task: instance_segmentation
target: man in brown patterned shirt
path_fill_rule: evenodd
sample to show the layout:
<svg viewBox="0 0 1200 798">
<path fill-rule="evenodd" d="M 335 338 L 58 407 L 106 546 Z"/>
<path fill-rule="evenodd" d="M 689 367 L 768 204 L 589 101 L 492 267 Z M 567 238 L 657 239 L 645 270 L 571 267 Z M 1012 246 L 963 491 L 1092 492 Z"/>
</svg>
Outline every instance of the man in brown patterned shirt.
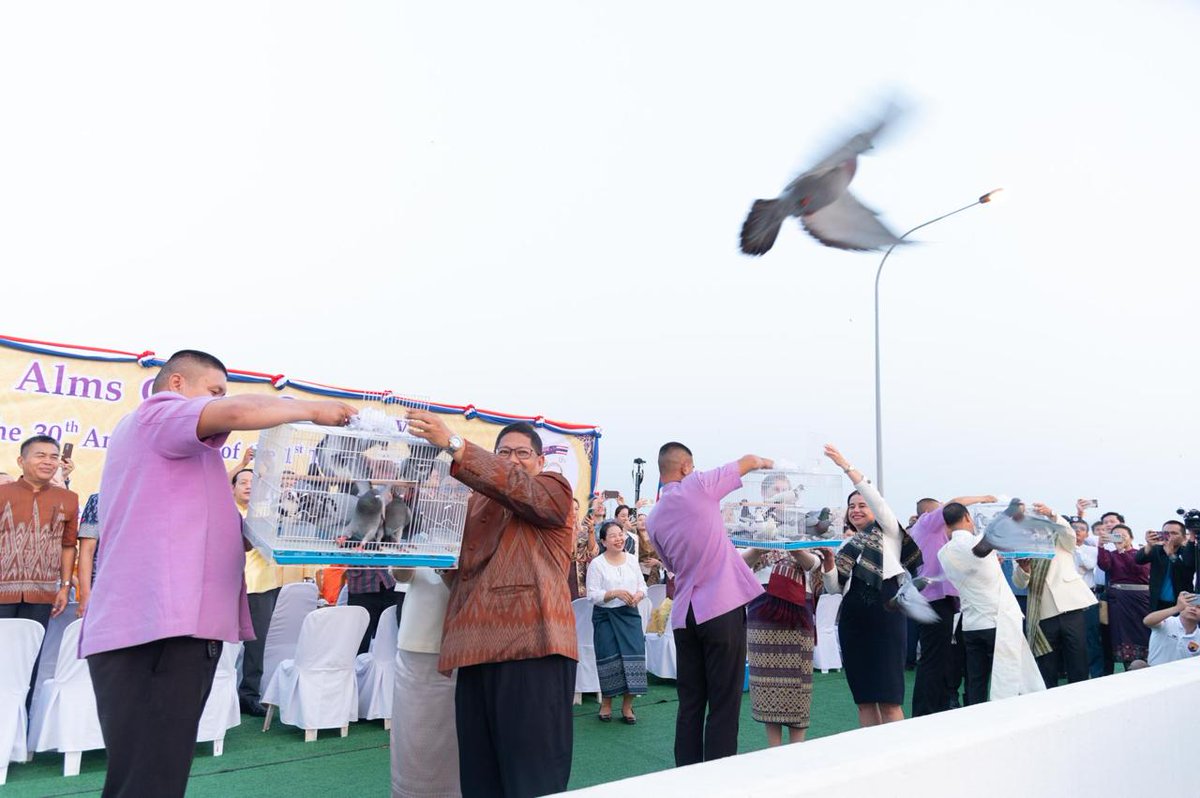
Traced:
<svg viewBox="0 0 1200 798">
<path fill-rule="evenodd" d="M 23 473 L 19 479 L 0 486 L 0 618 L 25 618 L 34 620 L 46 629 L 50 618 L 59 615 L 67 606 L 71 575 L 74 569 L 79 506 L 77 494 L 67 489 L 53 486 L 51 482 L 60 465 L 59 444 L 53 437 L 35 436 L 23 441 L 17 462 Z M 30 685 L 36 677 L 37 667 L 35 663 Z"/>
<path fill-rule="evenodd" d="M 455 703 L 462 795 L 513 798 L 565 791 L 570 774 L 572 751 L 572 703 L 578 654 L 573 612 L 566 579 L 575 546 L 571 486 L 560 474 L 543 472 L 542 441 L 533 427 L 526 423 L 509 424 L 500 432 L 494 454 L 453 434 L 433 412 L 409 411 L 409 432 L 451 452 L 453 477 L 474 490 L 468 506 L 458 570 L 452 583 L 438 668 L 445 673 L 458 669 Z"/>
</svg>

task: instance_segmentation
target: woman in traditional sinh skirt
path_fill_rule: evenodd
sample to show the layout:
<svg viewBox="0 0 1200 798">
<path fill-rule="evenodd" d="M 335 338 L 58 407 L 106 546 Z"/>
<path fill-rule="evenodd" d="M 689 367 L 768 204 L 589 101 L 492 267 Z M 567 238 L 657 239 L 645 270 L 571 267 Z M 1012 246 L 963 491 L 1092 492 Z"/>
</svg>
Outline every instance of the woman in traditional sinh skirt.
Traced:
<svg viewBox="0 0 1200 798">
<path fill-rule="evenodd" d="M 607 521 L 600 526 L 599 536 L 603 542 L 604 553 L 589 563 L 586 581 L 588 595 L 593 602 L 594 645 L 602 700 L 598 716 L 601 721 L 611 721 L 613 697 L 622 696 L 622 720 L 629 725 L 635 724 L 637 720 L 632 707 L 634 695 L 644 695 L 647 690 L 644 629 L 638 605 L 646 595 L 646 586 L 636 557 L 624 551 L 626 533 L 619 522 Z"/>
<path fill-rule="evenodd" d="M 845 594 L 839 616 L 838 632 L 844 671 L 858 711 L 860 726 L 871 726 L 903 719 L 907 620 L 901 612 L 888 609 L 887 604 L 896 595 L 903 572 L 915 577 L 923 562 L 919 547 L 900 525 L 884 499 L 870 482 L 833 446 L 826 445 L 826 455 L 847 474 L 856 489 L 847 499 L 846 525 L 855 530 L 854 536 L 846 540 L 835 559 L 836 579 L 826 578 L 826 590 Z"/>
<path fill-rule="evenodd" d="M 825 558 L 833 568 L 833 552 L 821 549 L 822 557 L 811 551 L 800 550 L 789 552 L 749 549 L 742 553 L 744 559 L 766 587 L 766 592 L 747 606 L 747 640 L 752 718 L 764 724 L 769 747 L 783 744 L 783 726 L 789 729 L 789 743 L 803 741 L 809 724 L 812 692 L 812 663 L 816 637 L 813 608 L 819 588 L 810 594 L 807 588 L 809 572 L 818 572 Z"/>
<path fill-rule="evenodd" d="M 455 713 L 456 673 L 446 678 L 437 669 L 449 589 L 433 568 L 397 569 L 398 581 L 409 581 L 409 587 L 400 618 L 396 654 L 391 734 L 391 777 L 393 798 L 456 798 L 460 796 L 459 760 Z"/>
<path fill-rule="evenodd" d="M 1133 660 L 1148 660 L 1149 630 L 1142 621 L 1150 611 L 1149 577 L 1150 565 L 1138 563 L 1130 529 L 1123 524 L 1117 524 L 1108 533 L 1101 531 L 1097 565 L 1105 572 L 1107 584 L 1108 620 L 1114 661 L 1122 662 L 1127 669 Z M 1115 544 L 1115 551 L 1108 550 L 1104 545 L 1110 542 Z"/>
</svg>

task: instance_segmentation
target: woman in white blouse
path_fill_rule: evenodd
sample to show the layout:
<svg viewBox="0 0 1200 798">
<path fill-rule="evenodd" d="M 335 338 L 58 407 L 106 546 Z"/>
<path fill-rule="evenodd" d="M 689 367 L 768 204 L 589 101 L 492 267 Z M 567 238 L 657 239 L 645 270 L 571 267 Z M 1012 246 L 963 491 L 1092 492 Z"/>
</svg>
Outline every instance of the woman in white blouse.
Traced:
<svg viewBox="0 0 1200 798">
<path fill-rule="evenodd" d="M 612 720 L 612 699 L 618 695 L 622 695 L 622 720 L 629 725 L 635 724 L 637 719 L 633 712 L 633 696 L 646 694 L 645 641 L 641 615 L 637 606 L 646 595 L 646 586 L 637 557 L 624 551 L 626 533 L 619 522 L 608 521 L 601 525 L 598 535 L 604 552 L 589 563 L 586 580 L 587 594 L 594 604 L 593 613 L 594 642 L 602 698 L 599 719 L 606 722 Z"/>
<path fill-rule="evenodd" d="M 906 572 L 910 578 L 918 573 L 922 564 L 921 550 L 899 523 L 885 500 L 870 482 L 833 445 L 827 445 L 824 452 L 850 479 L 855 488 L 847 500 L 846 525 L 856 533 L 845 542 L 835 558 L 836 573 L 826 576 L 826 590 L 845 594 L 837 627 L 845 675 L 859 714 L 860 727 L 902 720 L 905 690 L 904 669 L 907 621 L 902 613 L 887 609 L 887 602 L 894 597 Z"/>
</svg>

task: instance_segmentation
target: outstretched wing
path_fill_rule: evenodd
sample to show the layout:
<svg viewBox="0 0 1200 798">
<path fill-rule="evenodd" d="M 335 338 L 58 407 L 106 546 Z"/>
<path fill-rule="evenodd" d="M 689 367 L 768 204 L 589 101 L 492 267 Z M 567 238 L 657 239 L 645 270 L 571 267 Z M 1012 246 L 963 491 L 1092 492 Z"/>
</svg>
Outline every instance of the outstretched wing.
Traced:
<svg viewBox="0 0 1200 798">
<path fill-rule="evenodd" d="M 856 134 L 831 151 L 807 172 L 811 173 L 818 173 L 835 167 L 847 160 L 860 154 L 872 148 L 874 140 L 879 137 L 886 127 L 900 115 L 900 108 L 894 104 L 889 104 L 875 124 Z"/>
<path fill-rule="evenodd" d="M 836 248 L 861 251 L 877 250 L 900 243 L 900 239 L 878 220 L 876 212 L 864 206 L 850 192 L 844 192 L 832 203 L 812 213 L 800 216 L 801 224 L 810 235 L 824 245 Z"/>
</svg>

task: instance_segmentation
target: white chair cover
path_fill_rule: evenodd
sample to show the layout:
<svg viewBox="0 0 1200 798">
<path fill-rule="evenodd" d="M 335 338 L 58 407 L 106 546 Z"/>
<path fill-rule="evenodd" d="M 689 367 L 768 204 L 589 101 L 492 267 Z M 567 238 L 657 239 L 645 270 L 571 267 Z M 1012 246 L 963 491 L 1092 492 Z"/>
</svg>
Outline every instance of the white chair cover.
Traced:
<svg viewBox="0 0 1200 798">
<path fill-rule="evenodd" d="M 40 624 L 32 619 L 0 619 L 0 771 L 6 770 L 8 761 L 25 762 L 27 758 L 26 742 L 28 722 L 25 704 L 33 668 L 45 633 Z"/>
<path fill-rule="evenodd" d="M 639 604 L 638 609 L 642 617 L 642 623 L 643 633 L 644 635 L 650 621 L 652 610 L 652 603 L 648 596 L 645 596 Z"/>
<path fill-rule="evenodd" d="M 646 655 L 646 664 L 648 672 L 660 678 L 669 679 L 676 679 L 677 675 L 676 664 L 676 651 L 673 633 L 669 628 L 665 634 L 649 633 L 645 635 Z"/>
<path fill-rule="evenodd" d="M 575 693 L 596 693 L 600 692 L 594 645 L 594 634 L 592 620 L 593 602 L 587 598 L 580 598 L 572 602 L 575 618 L 579 656 L 576 672 Z"/>
<path fill-rule="evenodd" d="M 87 662 L 78 657 L 79 638 L 82 620 L 74 620 L 63 632 L 53 678 L 47 680 L 32 706 L 29 736 L 29 746 L 35 751 L 55 750 L 68 754 L 105 747 L 98 717 L 94 691 Z"/>
<path fill-rule="evenodd" d="M 843 668 L 837 632 L 837 616 L 843 597 L 839 594 L 824 593 L 818 597 L 814 621 L 817 633 L 817 642 L 813 656 L 813 668 L 823 673 Z"/>
<path fill-rule="evenodd" d="M 358 655 L 355 668 L 359 694 L 358 709 L 358 718 L 367 720 L 380 719 L 391 720 L 392 714 L 398 630 L 396 619 L 397 607 L 391 606 L 384 610 L 380 617 L 375 635 L 371 642 L 368 652 Z"/>
<path fill-rule="evenodd" d="M 355 666 L 357 651 L 369 621 L 369 614 L 365 608 L 357 606 L 334 606 L 311 613 L 304 619 L 294 659 L 286 660 L 280 664 L 263 693 L 263 703 L 279 707 L 279 716 L 282 722 L 308 730 L 343 727 L 358 719 L 358 694 Z"/>
<path fill-rule="evenodd" d="M 294 658 L 302 624 L 308 614 L 317 608 L 318 591 L 314 582 L 300 582 L 286 585 L 282 588 L 270 621 L 264 647 L 262 685 L 268 684 L 275 670 L 282 661 Z"/>
<path fill-rule="evenodd" d="M 41 657 L 38 663 L 38 673 L 33 689 L 33 696 L 35 701 L 42 688 L 43 683 L 54 676 L 63 631 L 77 618 L 77 603 L 71 602 L 59 616 L 50 619 L 42 643 Z"/>
<path fill-rule="evenodd" d="M 656 584 L 647 587 L 647 597 L 650 599 L 653 609 L 657 609 L 666 598 L 666 584 Z"/>
<path fill-rule="evenodd" d="M 238 683 L 236 663 L 243 647 L 242 643 L 224 642 L 221 655 L 215 674 L 211 691 L 200 720 L 197 738 L 197 742 L 205 742 L 223 740 L 227 730 L 240 725 L 241 721 L 238 692 Z"/>
</svg>

